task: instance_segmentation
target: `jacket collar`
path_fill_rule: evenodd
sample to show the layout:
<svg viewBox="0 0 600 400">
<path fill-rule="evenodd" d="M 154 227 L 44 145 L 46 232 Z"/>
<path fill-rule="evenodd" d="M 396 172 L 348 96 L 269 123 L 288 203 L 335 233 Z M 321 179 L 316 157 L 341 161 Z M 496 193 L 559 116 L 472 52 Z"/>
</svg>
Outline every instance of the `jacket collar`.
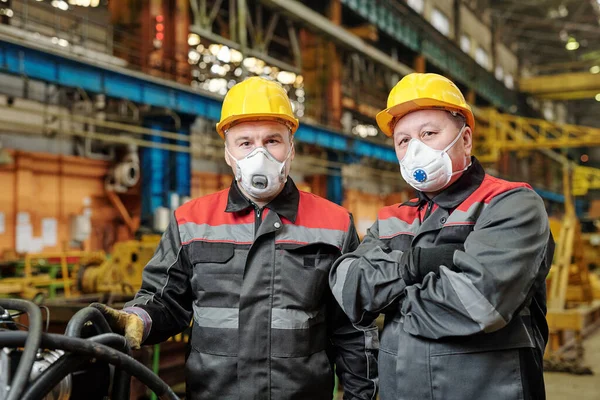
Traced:
<svg viewBox="0 0 600 400">
<path fill-rule="evenodd" d="M 401 204 L 411 206 L 420 206 L 431 200 L 440 207 L 447 209 L 454 209 L 473 193 L 481 184 L 485 176 L 485 171 L 477 159 L 473 155 L 471 166 L 462 174 L 458 180 L 430 200 L 422 191 L 417 191 L 418 199 L 409 201 Z"/>
<path fill-rule="evenodd" d="M 286 182 L 281 192 L 270 202 L 264 207 L 267 208 L 294 223 L 297 216 L 299 201 L 299 191 L 296 186 L 291 177 L 288 177 Z M 257 206 L 242 193 L 236 180 L 234 178 L 229 191 L 228 200 L 225 212 L 238 212 L 252 207 L 256 208 Z"/>
</svg>

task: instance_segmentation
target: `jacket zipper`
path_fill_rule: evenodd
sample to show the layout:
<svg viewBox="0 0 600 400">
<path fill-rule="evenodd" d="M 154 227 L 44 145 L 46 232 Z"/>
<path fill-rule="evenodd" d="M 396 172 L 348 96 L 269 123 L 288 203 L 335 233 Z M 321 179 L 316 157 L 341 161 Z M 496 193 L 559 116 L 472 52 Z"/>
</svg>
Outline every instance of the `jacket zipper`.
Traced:
<svg viewBox="0 0 600 400">
<path fill-rule="evenodd" d="M 433 205 L 433 201 L 431 200 L 429 200 L 423 221 L 425 221 L 429 216 L 431 212 Z"/>
<path fill-rule="evenodd" d="M 260 208 L 256 205 L 254 205 L 255 211 L 255 238 L 261 224 L 261 215 L 262 209 Z"/>
</svg>

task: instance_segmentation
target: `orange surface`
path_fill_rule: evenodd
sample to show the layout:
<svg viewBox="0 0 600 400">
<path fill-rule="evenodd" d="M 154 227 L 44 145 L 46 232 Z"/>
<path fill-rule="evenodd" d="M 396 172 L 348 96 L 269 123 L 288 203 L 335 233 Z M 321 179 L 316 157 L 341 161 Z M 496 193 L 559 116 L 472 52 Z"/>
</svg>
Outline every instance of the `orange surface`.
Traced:
<svg viewBox="0 0 600 400">
<path fill-rule="evenodd" d="M 91 160 L 78 157 L 14 151 L 12 155 L 15 161 L 12 165 L 0 165 L 0 212 L 4 213 L 5 229 L 0 235 L 0 254 L 15 250 L 16 240 L 15 230 L 17 214 L 21 212 L 28 212 L 34 237 L 41 237 L 41 219 L 54 217 L 57 221 L 57 246 L 44 246 L 43 251 L 65 250 L 69 248 L 70 230 L 70 219 L 75 215 L 83 213 L 85 197 L 91 199 L 92 217 L 92 236 L 84 245 L 86 250 L 101 250 L 109 237 L 111 242 L 118 236 L 120 222 L 116 210 L 110 205 L 104 193 L 104 177 L 107 172 L 109 164 L 103 161 Z"/>
</svg>

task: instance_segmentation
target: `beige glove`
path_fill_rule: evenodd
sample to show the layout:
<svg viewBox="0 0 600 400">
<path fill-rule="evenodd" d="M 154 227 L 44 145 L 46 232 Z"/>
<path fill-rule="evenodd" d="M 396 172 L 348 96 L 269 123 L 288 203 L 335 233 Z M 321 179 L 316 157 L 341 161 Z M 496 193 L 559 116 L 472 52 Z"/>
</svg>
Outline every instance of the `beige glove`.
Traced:
<svg viewBox="0 0 600 400">
<path fill-rule="evenodd" d="M 118 334 L 124 335 L 127 341 L 132 349 L 139 349 L 144 335 L 144 322 L 138 315 L 119 310 L 117 310 L 100 303 L 94 303 L 89 306 L 96 308 L 102 313 L 113 331 Z"/>
</svg>

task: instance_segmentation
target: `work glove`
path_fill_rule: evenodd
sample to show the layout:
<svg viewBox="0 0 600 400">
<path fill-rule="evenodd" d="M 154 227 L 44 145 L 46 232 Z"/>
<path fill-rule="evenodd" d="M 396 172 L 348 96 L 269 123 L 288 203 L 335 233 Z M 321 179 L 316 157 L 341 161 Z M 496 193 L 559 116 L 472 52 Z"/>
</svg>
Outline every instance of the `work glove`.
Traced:
<svg viewBox="0 0 600 400">
<path fill-rule="evenodd" d="M 414 247 L 404 252 L 401 257 L 399 266 L 402 278 L 407 285 L 421 283 L 425 276 L 433 271 L 437 276 L 439 273 L 439 266 L 443 265 L 451 269 L 454 269 L 453 257 L 456 250 L 464 251 L 464 245 L 461 243 L 454 243 L 452 244 L 445 244 L 430 248 Z"/>
<path fill-rule="evenodd" d="M 138 315 L 121 310 L 117 310 L 100 303 L 93 303 L 89 306 L 99 310 L 103 315 L 114 332 L 118 334 L 124 335 L 129 345 L 133 349 L 139 349 L 144 336 L 144 322 Z"/>
</svg>

